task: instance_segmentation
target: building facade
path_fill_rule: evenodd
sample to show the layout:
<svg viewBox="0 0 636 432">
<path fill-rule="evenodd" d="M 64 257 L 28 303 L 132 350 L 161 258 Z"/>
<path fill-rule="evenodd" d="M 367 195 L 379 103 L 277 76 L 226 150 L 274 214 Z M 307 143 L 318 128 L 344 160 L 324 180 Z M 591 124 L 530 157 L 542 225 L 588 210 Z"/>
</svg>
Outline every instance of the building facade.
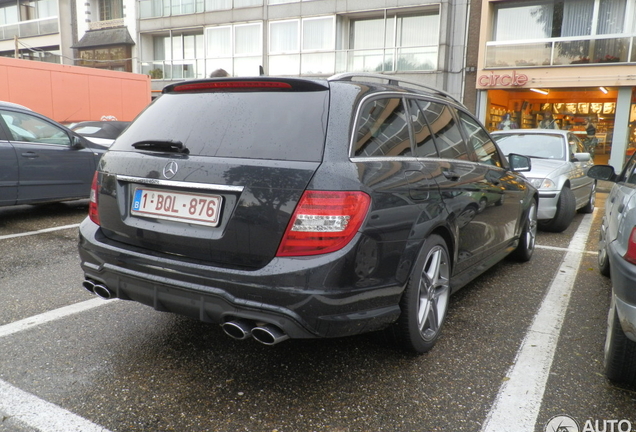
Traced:
<svg viewBox="0 0 636 432">
<path fill-rule="evenodd" d="M 478 114 L 491 131 L 501 128 L 501 121 L 507 113 L 519 128 L 535 128 L 548 112 L 554 117 L 559 128 L 572 130 L 584 138 L 589 124 L 595 126 L 598 143 L 596 153 L 601 161 L 607 160 L 616 168 L 622 167 L 626 154 L 632 153 L 636 135 L 636 109 L 634 94 L 636 83 L 636 2 L 631 0 L 483 0 L 481 12 L 480 40 L 476 82 Z"/>
<path fill-rule="evenodd" d="M 0 56 L 67 64 L 73 64 L 73 53 L 71 47 L 73 40 L 73 31 L 65 31 L 72 29 L 75 24 L 72 19 L 71 0 L 12 0 L 0 2 Z"/>
<path fill-rule="evenodd" d="M 468 17 L 471 1 L 381 0 L 139 0 L 139 72 L 149 74 L 153 79 L 153 89 L 157 91 L 172 81 L 206 77 L 216 69 L 223 69 L 233 76 L 258 75 L 261 67 L 266 75 L 317 77 L 325 77 L 342 72 L 373 72 L 394 74 L 445 90 L 462 100 L 465 90 L 465 66 Z"/>
<path fill-rule="evenodd" d="M 137 31 L 136 2 L 132 0 L 70 0 L 75 2 L 77 29 L 74 43 L 72 47 L 75 51 L 76 65 L 104 69 L 131 72 L 138 72 L 137 57 Z"/>
</svg>

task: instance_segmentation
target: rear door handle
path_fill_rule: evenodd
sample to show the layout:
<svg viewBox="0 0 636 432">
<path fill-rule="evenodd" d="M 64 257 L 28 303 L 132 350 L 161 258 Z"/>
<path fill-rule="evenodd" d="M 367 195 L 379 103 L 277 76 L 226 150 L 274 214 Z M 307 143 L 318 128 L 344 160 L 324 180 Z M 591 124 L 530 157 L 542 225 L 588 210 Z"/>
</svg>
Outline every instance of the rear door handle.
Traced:
<svg viewBox="0 0 636 432">
<path fill-rule="evenodd" d="M 23 157 L 29 158 L 31 159 L 39 157 L 39 156 L 36 152 L 28 151 L 29 152 L 24 152 L 20 155 Z"/>
</svg>

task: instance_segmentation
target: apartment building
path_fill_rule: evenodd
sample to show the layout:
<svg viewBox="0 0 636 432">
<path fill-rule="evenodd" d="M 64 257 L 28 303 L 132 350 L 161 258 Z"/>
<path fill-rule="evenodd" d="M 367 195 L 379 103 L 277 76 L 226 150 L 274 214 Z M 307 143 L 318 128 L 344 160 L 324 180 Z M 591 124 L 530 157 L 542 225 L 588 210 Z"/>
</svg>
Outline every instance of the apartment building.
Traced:
<svg viewBox="0 0 636 432">
<path fill-rule="evenodd" d="M 462 100 L 465 90 L 465 59 L 470 1 L 382 0 L 140 0 L 138 4 L 138 52 L 140 63 L 139 71 L 153 77 L 153 89 L 157 91 L 170 82 L 205 77 L 220 67 L 234 76 L 258 75 L 261 68 L 267 75 L 323 77 L 342 72 L 371 72 L 394 74 L 445 90 Z"/>
<path fill-rule="evenodd" d="M 74 25 L 72 16 L 70 0 L 13 0 L 0 2 L 0 56 L 12 57 L 56 63 L 73 64 L 73 53 L 71 48 L 73 35 L 72 31 L 61 31 L 61 29 L 71 29 Z"/>
</svg>

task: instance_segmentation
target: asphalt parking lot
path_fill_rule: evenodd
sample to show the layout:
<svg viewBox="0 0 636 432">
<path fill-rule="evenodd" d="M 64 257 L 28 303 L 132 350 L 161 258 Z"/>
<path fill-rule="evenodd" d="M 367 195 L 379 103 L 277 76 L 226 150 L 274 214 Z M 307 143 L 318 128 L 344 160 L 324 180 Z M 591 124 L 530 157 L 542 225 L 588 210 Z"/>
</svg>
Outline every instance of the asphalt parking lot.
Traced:
<svg viewBox="0 0 636 432">
<path fill-rule="evenodd" d="M 0 310 L 0 431 L 280 431 L 545 431 L 550 419 L 563 415 L 576 420 L 582 430 L 621 430 L 636 423 L 636 391 L 609 383 L 602 375 L 602 358 L 610 281 L 598 274 L 595 251 L 600 214 L 599 209 L 591 216 L 578 215 L 570 228 L 562 234 L 539 233 L 538 248 L 530 264 L 503 261 L 454 296 L 442 338 L 432 352 L 415 358 L 396 349 L 379 333 L 350 338 L 314 341 L 290 340 L 273 347 L 228 338 L 219 327 L 160 312 L 132 302 L 98 300 L 81 288 L 82 277 L 76 252 L 77 226 L 87 211 L 85 202 L 49 206 L 0 209 L 0 293 L 3 300 Z M 597 199 L 600 208 L 606 194 L 601 190 Z"/>
</svg>

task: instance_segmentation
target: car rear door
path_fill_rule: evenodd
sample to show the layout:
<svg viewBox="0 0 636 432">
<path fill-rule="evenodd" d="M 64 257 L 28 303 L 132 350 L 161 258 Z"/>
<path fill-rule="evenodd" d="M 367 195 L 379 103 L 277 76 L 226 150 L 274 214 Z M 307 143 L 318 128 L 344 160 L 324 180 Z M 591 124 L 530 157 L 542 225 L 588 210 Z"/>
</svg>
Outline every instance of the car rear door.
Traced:
<svg viewBox="0 0 636 432">
<path fill-rule="evenodd" d="M 353 138 L 352 159 L 356 166 L 360 183 L 367 187 L 372 199 L 373 205 L 367 223 L 367 231 L 381 246 L 387 256 L 400 257 L 409 238 L 423 236 L 428 225 L 440 214 L 440 210 L 434 211 L 432 207 L 441 205 L 438 188 L 434 179 L 435 172 L 429 172 L 413 153 L 410 129 L 408 118 L 410 114 L 402 95 L 381 95 L 370 98 L 363 103 L 359 111 Z M 415 137 L 424 135 L 420 128 L 415 128 Z"/>
<path fill-rule="evenodd" d="M 19 180 L 17 202 L 33 202 L 72 198 L 88 198 L 92 177 L 96 166 L 95 157 L 90 149 L 75 147 L 70 133 L 58 125 L 32 114 L 2 109 L 0 115 L 4 126 L 10 135 L 11 143 L 15 151 L 20 176 Z"/>
<path fill-rule="evenodd" d="M 422 99 L 418 99 L 417 103 L 432 132 L 439 160 L 423 160 L 428 170 L 438 167 L 436 182 L 439 186 L 444 203 L 459 232 L 458 239 L 456 272 L 460 273 L 491 257 L 495 259 L 493 253 L 504 246 L 515 234 L 516 225 L 520 212 L 520 204 L 518 197 L 511 199 L 514 192 L 506 189 L 506 174 L 501 164 L 485 163 L 476 163 L 472 156 L 473 149 L 467 147 L 463 129 L 466 126 L 459 121 L 457 109 L 445 103 Z M 480 135 L 479 139 L 485 144 L 491 140 L 486 132 L 484 137 Z M 467 135 L 474 139 L 475 130 L 471 130 Z M 470 126 L 481 127 L 476 122 Z"/>
</svg>

